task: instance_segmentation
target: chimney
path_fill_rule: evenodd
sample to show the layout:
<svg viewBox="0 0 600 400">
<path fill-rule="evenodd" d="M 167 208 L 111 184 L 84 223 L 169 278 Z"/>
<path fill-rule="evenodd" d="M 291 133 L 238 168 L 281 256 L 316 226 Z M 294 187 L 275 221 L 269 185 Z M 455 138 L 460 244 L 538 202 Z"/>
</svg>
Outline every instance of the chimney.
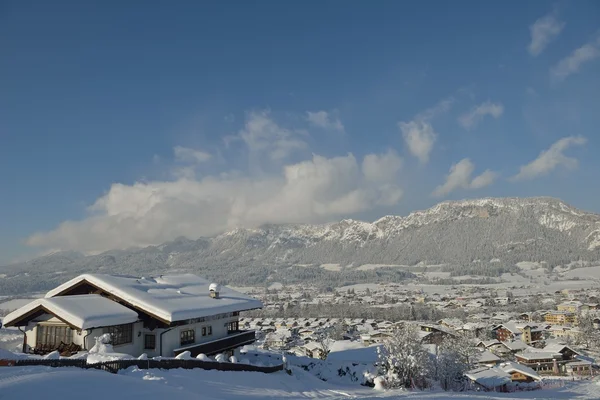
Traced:
<svg viewBox="0 0 600 400">
<path fill-rule="evenodd" d="M 211 283 L 209 287 L 209 293 L 210 297 L 217 299 L 219 298 L 220 289 L 220 285 L 216 283 Z"/>
</svg>

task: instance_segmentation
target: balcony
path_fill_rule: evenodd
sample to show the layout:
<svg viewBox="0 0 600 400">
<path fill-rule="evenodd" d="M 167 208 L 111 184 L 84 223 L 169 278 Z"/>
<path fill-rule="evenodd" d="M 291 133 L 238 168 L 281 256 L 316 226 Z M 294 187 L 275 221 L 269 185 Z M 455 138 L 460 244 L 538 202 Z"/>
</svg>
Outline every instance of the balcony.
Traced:
<svg viewBox="0 0 600 400">
<path fill-rule="evenodd" d="M 225 337 L 207 342 L 181 347 L 174 350 L 174 355 L 177 355 L 185 351 L 190 351 L 192 356 L 195 357 L 199 354 L 212 355 L 220 353 L 245 345 L 253 343 L 255 340 L 255 330 L 240 331 L 231 332 Z"/>
</svg>

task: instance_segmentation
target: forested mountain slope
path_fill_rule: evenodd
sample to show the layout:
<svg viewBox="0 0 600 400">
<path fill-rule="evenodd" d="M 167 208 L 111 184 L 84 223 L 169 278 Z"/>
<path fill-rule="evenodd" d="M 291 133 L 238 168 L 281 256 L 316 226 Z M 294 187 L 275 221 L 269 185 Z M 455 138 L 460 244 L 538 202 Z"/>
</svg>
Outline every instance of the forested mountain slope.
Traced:
<svg viewBox="0 0 600 400">
<path fill-rule="evenodd" d="M 226 284 L 245 285 L 263 284 L 267 279 L 289 282 L 305 281 L 331 285 L 349 283 L 401 280 L 412 276 L 408 269 L 385 267 L 364 269 L 359 266 L 366 264 L 401 265 L 407 266 L 445 264 L 448 270 L 501 271 L 520 261 L 546 261 L 549 268 L 575 261 L 600 261 L 600 215 L 579 210 L 557 199 L 549 198 L 487 198 L 483 199 L 444 202 L 424 211 L 418 211 L 406 216 L 386 216 L 372 223 L 350 220 L 318 225 L 270 225 L 255 229 L 237 229 L 212 238 L 189 239 L 181 238 L 160 245 L 143 248 L 109 251 L 98 255 L 86 256 L 72 252 L 60 252 L 27 262 L 1 267 L 0 273 L 7 275 L 0 281 L 0 294 L 48 289 L 77 274 L 87 271 L 143 275 L 182 271 L 191 271 Z M 334 264 L 336 268 L 322 268 L 322 264 Z"/>
</svg>

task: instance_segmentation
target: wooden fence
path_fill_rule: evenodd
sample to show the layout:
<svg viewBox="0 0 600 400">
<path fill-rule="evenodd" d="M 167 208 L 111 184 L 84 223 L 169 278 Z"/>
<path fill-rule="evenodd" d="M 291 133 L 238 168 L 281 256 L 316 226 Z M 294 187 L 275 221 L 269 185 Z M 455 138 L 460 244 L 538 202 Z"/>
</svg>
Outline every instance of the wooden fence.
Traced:
<svg viewBox="0 0 600 400">
<path fill-rule="evenodd" d="M 115 373 L 122 369 L 126 369 L 134 366 L 140 369 L 175 369 L 177 368 L 190 369 L 198 368 L 206 370 L 231 371 L 241 371 L 271 373 L 283 370 L 285 365 L 281 364 L 272 366 L 259 366 L 240 363 L 222 363 L 218 362 L 202 361 L 194 359 L 187 360 L 179 359 L 167 359 L 155 360 L 151 359 L 143 360 L 136 359 L 130 360 L 116 360 L 90 364 L 84 359 L 57 359 L 53 360 L 45 359 L 20 359 L 18 360 L 1 360 L 0 365 L 7 366 L 32 366 L 36 365 L 54 367 L 77 367 L 85 369 L 97 369 Z"/>
</svg>

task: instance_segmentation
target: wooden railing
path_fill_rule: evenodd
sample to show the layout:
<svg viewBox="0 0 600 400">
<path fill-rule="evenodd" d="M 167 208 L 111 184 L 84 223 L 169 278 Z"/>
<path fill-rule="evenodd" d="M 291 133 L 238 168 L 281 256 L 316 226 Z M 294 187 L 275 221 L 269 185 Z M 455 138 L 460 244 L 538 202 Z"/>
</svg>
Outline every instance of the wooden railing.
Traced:
<svg viewBox="0 0 600 400">
<path fill-rule="evenodd" d="M 206 361 L 202 361 L 194 359 L 186 360 L 181 359 L 141 360 L 136 359 L 130 360 L 116 360 L 90 364 L 84 359 L 57 359 L 53 360 L 45 359 L 20 359 L 18 360 L 0 360 L 0 366 L 31 366 L 36 365 L 54 367 L 77 367 L 87 369 L 97 369 L 115 373 L 122 369 L 126 369 L 134 366 L 140 369 L 175 369 L 177 368 L 190 369 L 198 368 L 206 370 L 231 371 L 241 371 L 271 373 L 283 370 L 284 368 L 283 364 L 271 366 L 259 366 L 240 363 L 225 363 Z"/>
</svg>

